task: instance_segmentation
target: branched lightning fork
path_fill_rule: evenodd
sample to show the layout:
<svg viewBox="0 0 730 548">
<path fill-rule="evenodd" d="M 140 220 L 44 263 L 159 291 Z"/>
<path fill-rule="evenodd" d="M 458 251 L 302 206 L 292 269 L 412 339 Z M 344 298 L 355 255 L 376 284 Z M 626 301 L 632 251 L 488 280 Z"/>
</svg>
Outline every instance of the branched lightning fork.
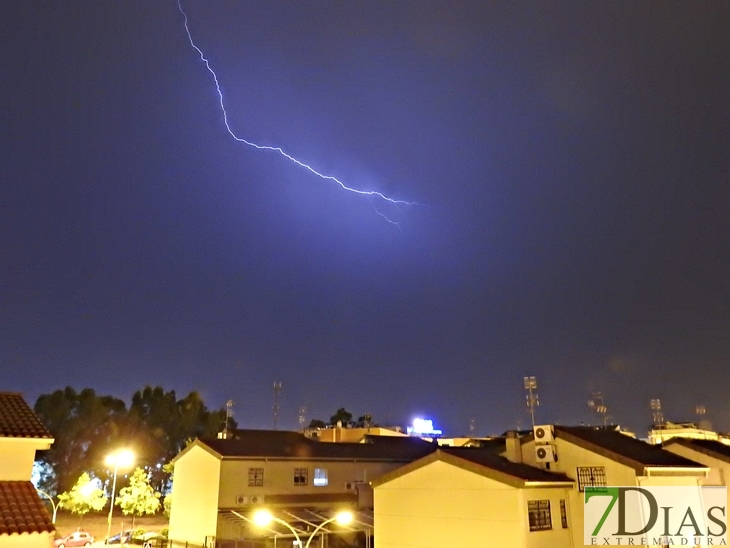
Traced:
<svg viewBox="0 0 730 548">
<path fill-rule="evenodd" d="M 239 142 L 260 150 L 268 150 L 277 152 L 284 157 L 315 175 L 323 179 L 331 181 L 337 184 L 344 190 L 360 195 L 377 198 L 387 202 L 397 208 L 399 204 L 410 205 L 420 205 L 415 202 L 393 199 L 377 191 L 366 191 L 348 186 L 336 177 L 321 173 L 309 165 L 292 156 L 279 147 L 260 145 L 240 137 L 231 129 L 220 84 L 216 73 L 212 68 L 209 61 L 205 56 L 202 50 L 195 44 L 189 27 L 187 14 L 182 7 L 181 0 L 177 0 L 177 5 L 184 19 L 184 25 L 191 47 L 198 53 L 200 58 L 213 78 L 218 95 L 220 108 L 222 112 L 225 126 L 232 138 Z M 392 220 L 376 208 L 373 203 L 376 213 L 391 223 L 399 226 L 398 222 Z"/>
</svg>

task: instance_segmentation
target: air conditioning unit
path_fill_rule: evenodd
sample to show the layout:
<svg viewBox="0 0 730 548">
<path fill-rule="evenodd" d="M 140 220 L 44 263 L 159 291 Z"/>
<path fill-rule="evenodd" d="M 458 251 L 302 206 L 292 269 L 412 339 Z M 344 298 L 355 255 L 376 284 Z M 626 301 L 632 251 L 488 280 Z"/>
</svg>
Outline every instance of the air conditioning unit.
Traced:
<svg viewBox="0 0 730 548">
<path fill-rule="evenodd" d="M 256 496 L 251 496 L 250 495 L 249 500 L 251 504 L 263 504 L 265 500 L 265 499 L 264 495 L 254 495 Z"/>
<path fill-rule="evenodd" d="M 551 425 L 540 425 L 534 427 L 534 438 L 536 443 L 546 443 L 554 441 L 553 429 Z"/>
<path fill-rule="evenodd" d="M 241 495 L 236 496 L 236 504 L 239 505 L 244 505 L 249 503 L 249 497 Z"/>
<path fill-rule="evenodd" d="M 349 491 L 355 491 L 356 489 L 356 484 L 353 482 L 346 482 L 345 485 L 346 490 Z"/>
<path fill-rule="evenodd" d="M 553 462 L 557 461 L 557 458 L 554 447 L 551 445 L 539 445 L 535 447 L 535 451 L 536 461 L 546 463 Z"/>
</svg>

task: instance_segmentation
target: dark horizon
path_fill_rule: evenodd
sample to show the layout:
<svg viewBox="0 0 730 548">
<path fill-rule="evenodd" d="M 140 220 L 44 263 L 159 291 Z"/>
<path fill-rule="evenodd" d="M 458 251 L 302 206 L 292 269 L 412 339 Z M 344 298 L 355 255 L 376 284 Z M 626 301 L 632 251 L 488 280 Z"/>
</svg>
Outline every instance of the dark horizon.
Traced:
<svg viewBox="0 0 730 548">
<path fill-rule="evenodd" d="M 177 3 L 103 5 L 91 2 L 7 3 L 0 26 L 2 136 L 0 140 L 0 320 L 0 390 L 23 392 L 28 401 L 68 385 L 128 399 L 147 383 L 184 395 L 196 389 L 211 409 L 232 398 L 241 427 L 272 427 L 273 382 L 282 381 L 280 428 L 296 428 L 299 406 L 308 406 L 307 419 L 326 419 L 340 407 L 390 423 L 427 415 L 451 435 L 467 434 L 472 416 L 481 435 L 529 424 L 521 378 L 538 377 L 538 423 L 589 424 L 591 394 L 601 390 L 611 419 L 641 434 L 651 422 L 650 399 L 661 398 L 666 421 L 696 421 L 695 406 L 704 405 L 715 429 L 730 431 L 730 406 L 725 391 L 730 372 L 730 5 L 638 2 L 565 3 L 371 2 L 365 4 L 182 2 L 192 35 L 220 79 L 232 131 L 248 141 L 281 149 L 353 187 L 421 205 L 399 205 L 345 191 L 274 152 L 237 143 L 226 130 L 212 76 L 190 44 Z"/>
</svg>

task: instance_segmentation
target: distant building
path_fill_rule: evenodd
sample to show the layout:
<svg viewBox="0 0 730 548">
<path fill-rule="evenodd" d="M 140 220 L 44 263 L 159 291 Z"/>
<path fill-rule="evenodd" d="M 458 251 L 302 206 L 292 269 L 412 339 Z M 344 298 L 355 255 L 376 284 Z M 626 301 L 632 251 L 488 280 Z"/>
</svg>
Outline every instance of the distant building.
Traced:
<svg viewBox="0 0 730 548">
<path fill-rule="evenodd" d="M 648 442 L 654 444 L 661 444 L 675 438 L 696 439 L 713 440 L 730 445 L 730 438 L 726 435 L 715 432 L 707 428 L 701 428 L 702 424 L 689 423 L 679 423 L 668 422 L 654 425 L 649 432 Z"/>
<path fill-rule="evenodd" d="M 324 428 L 306 428 L 303 433 L 308 438 L 323 442 L 336 442 L 359 443 L 367 436 L 382 436 L 407 437 L 399 427 L 378 427 L 380 426 L 350 428 L 339 426 Z"/>
<path fill-rule="evenodd" d="M 252 430 L 237 430 L 227 439 L 199 439 L 190 444 L 175 458 L 169 536 L 170 540 L 194 546 L 211 546 L 214 541 L 216 548 L 231 546 L 238 540 L 292 539 L 290 531 L 276 525 L 261 529 L 252 523 L 254 511 L 264 508 L 293 526 L 306 540 L 309 531 L 341 509 L 349 509 L 357 513 L 354 525 L 340 530 L 353 535 L 372 535 L 373 493 L 369 481 L 435 451 L 437 446 L 418 439 L 387 436 L 366 436 L 361 443 L 325 443 L 310 439 L 298 432 Z"/>
<path fill-rule="evenodd" d="M 36 451 L 49 449 L 54 439 L 19 393 L 0 392 L 0 548 L 48 548 L 54 545 L 55 528 L 38 493 L 30 481 Z"/>
</svg>

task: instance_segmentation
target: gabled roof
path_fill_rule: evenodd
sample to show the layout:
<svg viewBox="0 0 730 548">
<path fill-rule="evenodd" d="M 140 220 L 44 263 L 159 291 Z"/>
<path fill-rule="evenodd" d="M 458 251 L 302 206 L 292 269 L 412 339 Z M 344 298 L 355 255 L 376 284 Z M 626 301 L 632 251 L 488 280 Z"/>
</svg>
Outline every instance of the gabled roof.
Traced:
<svg viewBox="0 0 730 548">
<path fill-rule="evenodd" d="M 730 446 L 719 441 L 706 439 L 693 439 L 677 437 L 673 437 L 663 444 L 664 447 L 676 444 L 689 448 L 698 452 L 717 459 L 730 463 Z"/>
<path fill-rule="evenodd" d="M 554 429 L 556 438 L 561 438 L 578 446 L 635 469 L 638 475 L 643 475 L 646 468 L 672 468 L 697 469 L 698 473 L 707 469 L 705 466 L 665 450 L 658 446 L 652 445 L 624 434 L 617 430 L 589 427 L 571 427 L 556 425 Z"/>
<path fill-rule="evenodd" d="M 0 437 L 53 439 L 53 435 L 48 431 L 37 416 L 19 393 L 0 392 Z"/>
<path fill-rule="evenodd" d="M 0 481 L 0 538 L 4 535 L 39 533 L 44 532 L 53 533 L 55 528 L 38 494 L 30 481 Z"/>
<path fill-rule="evenodd" d="M 462 448 L 443 447 L 427 456 L 390 472 L 371 482 L 374 487 L 382 485 L 437 461 L 441 461 L 471 472 L 517 488 L 555 486 L 569 487 L 573 485 L 574 481 L 562 473 L 555 473 L 522 463 L 514 463 L 488 449 L 474 448 Z"/>
<path fill-rule="evenodd" d="M 227 439 L 217 439 L 205 438 L 197 440 L 192 445 L 202 446 L 220 458 L 230 459 L 259 458 L 305 460 L 357 460 L 409 462 L 435 451 L 437 446 L 419 439 L 390 437 L 376 440 L 369 439 L 367 443 L 331 443 L 312 440 L 297 432 L 260 430 L 235 430 L 234 437 Z M 174 459 L 179 459 L 187 450 L 187 448 Z"/>
</svg>

